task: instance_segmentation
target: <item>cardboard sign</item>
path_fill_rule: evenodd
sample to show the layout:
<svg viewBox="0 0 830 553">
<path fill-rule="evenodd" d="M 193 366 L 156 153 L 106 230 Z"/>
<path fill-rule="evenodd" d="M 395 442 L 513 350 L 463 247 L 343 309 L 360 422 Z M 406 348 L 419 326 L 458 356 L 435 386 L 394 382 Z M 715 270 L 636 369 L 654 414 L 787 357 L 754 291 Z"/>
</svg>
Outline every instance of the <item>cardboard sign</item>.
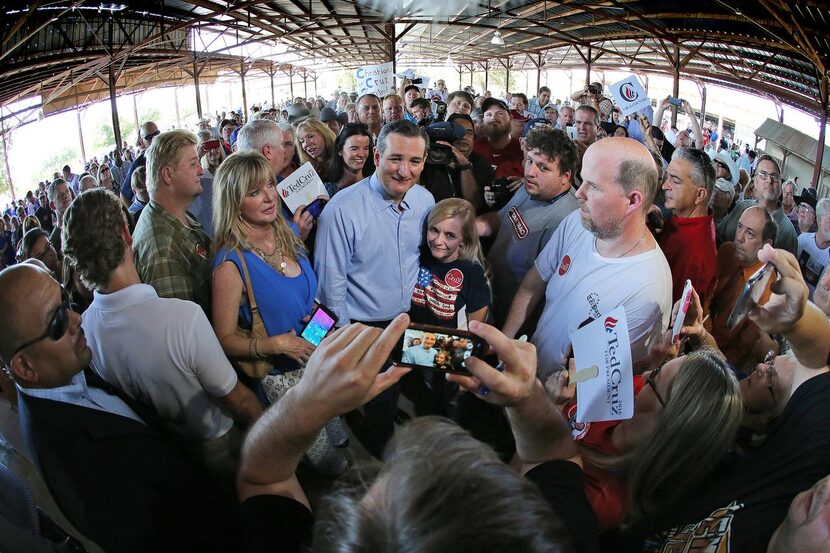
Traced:
<svg viewBox="0 0 830 553">
<path fill-rule="evenodd" d="M 308 205 L 320 195 L 329 196 L 320 178 L 312 166 L 311 162 L 307 162 L 278 184 L 277 189 L 279 194 L 283 201 L 292 213 L 296 212 L 297 208 L 301 205 Z"/>
<path fill-rule="evenodd" d="M 577 374 L 577 422 L 595 422 L 627 419 L 633 417 L 633 373 L 629 334 L 624 308 L 619 307 L 610 313 L 575 331 L 571 335 Z"/>
<path fill-rule="evenodd" d="M 357 84 L 357 91 L 359 96 L 370 93 L 374 94 L 382 98 L 386 95 L 394 91 L 393 65 L 391 61 L 386 63 L 361 67 L 355 71 L 355 77 Z"/>
<path fill-rule="evenodd" d="M 650 100 L 645 90 L 636 75 L 631 75 L 610 86 L 610 90 L 616 103 L 620 110 L 622 117 L 641 111 L 651 104 Z"/>
</svg>

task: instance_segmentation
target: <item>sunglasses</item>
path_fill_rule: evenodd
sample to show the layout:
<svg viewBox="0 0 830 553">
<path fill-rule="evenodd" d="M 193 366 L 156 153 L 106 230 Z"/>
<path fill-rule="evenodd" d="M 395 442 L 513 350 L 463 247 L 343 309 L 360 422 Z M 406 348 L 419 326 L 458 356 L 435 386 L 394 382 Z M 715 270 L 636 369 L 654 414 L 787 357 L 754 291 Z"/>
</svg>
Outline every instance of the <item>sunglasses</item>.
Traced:
<svg viewBox="0 0 830 553">
<path fill-rule="evenodd" d="M 144 140 L 148 141 L 152 140 L 156 135 L 157 137 L 160 133 L 160 130 L 156 130 L 155 132 L 151 133 L 148 135 L 144 136 Z"/>
<path fill-rule="evenodd" d="M 661 406 L 665 408 L 665 402 L 658 390 L 656 386 L 655 381 L 657 376 L 663 368 L 664 365 L 661 366 L 653 370 L 648 378 L 645 383 L 646 385 L 650 386 L 656 397 Z"/>
<path fill-rule="evenodd" d="M 68 291 L 61 285 L 61 304 L 55 312 L 48 324 L 46 332 L 40 336 L 26 342 L 20 346 L 12 353 L 11 357 L 13 357 L 22 350 L 39 342 L 49 337 L 54 341 L 58 341 L 64 336 L 67 331 L 69 324 L 70 299 Z"/>
</svg>

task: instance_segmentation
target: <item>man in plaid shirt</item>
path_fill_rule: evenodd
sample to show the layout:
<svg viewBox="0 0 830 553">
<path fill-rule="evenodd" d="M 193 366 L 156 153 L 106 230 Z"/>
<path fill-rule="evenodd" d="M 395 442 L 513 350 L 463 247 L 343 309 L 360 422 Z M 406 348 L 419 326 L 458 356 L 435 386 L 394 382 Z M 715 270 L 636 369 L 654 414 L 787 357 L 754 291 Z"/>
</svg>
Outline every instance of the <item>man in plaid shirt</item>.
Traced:
<svg viewBox="0 0 830 553">
<path fill-rule="evenodd" d="M 211 285 L 210 239 L 196 220 L 186 209 L 202 191 L 200 180 L 203 171 L 196 153 L 196 137 L 187 131 L 175 130 L 158 135 L 147 151 L 147 184 L 150 200 L 135 228 L 133 246 L 136 266 L 142 282 L 153 286 L 161 297 L 194 301 L 210 316 Z"/>
</svg>

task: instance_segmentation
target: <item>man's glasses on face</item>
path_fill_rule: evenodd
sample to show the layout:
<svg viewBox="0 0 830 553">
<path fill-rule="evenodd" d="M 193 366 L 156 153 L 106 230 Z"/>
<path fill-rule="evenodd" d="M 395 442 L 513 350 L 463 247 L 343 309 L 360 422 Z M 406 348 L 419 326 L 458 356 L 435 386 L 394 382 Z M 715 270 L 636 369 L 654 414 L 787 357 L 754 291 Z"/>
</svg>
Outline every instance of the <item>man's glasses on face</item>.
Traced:
<svg viewBox="0 0 830 553">
<path fill-rule="evenodd" d="M 761 180 L 770 180 L 773 182 L 780 182 L 780 174 L 776 173 L 772 173 L 762 170 L 758 170 L 755 176 Z"/>
<path fill-rule="evenodd" d="M 61 303 L 47 325 L 46 331 L 40 336 L 24 343 L 15 350 L 9 358 L 13 357 L 18 353 L 24 349 L 37 343 L 47 338 L 51 338 L 54 342 L 60 340 L 65 334 L 69 325 L 70 298 L 66 289 L 61 285 Z"/>
</svg>

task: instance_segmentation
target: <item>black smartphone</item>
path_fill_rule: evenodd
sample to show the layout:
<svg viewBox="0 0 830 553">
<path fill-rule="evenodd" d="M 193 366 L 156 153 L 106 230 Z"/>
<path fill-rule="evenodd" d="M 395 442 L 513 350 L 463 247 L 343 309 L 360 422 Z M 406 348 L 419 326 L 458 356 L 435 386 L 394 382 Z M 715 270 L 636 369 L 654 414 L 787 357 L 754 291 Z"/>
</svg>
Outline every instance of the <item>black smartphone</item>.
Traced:
<svg viewBox="0 0 830 553">
<path fill-rule="evenodd" d="M 300 336 L 315 346 L 318 346 L 328 333 L 335 325 L 338 319 L 334 313 L 322 304 L 319 304 L 312 314 L 310 319 L 301 333 Z"/>
<path fill-rule="evenodd" d="M 466 367 L 466 360 L 471 356 L 483 358 L 487 350 L 486 342 L 468 331 L 435 326 L 416 324 L 411 324 L 392 352 L 392 358 L 398 365 L 466 375 L 470 374 Z"/>
<path fill-rule="evenodd" d="M 739 324 L 746 318 L 747 314 L 757 303 L 760 299 L 770 279 L 777 273 L 774 266 L 770 263 L 766 263 L 748 279 L 731 312 L 727 322 L 727 326 L 730 330 L 735 328 Z"/>
<path fill-rule="evenodd" d="M 318 218 L 326 204 L 327 200 L 319 198 L 316 199 L 306 206 L 306 211 L 310 213 L 314 219 Z"/>
</svg>

